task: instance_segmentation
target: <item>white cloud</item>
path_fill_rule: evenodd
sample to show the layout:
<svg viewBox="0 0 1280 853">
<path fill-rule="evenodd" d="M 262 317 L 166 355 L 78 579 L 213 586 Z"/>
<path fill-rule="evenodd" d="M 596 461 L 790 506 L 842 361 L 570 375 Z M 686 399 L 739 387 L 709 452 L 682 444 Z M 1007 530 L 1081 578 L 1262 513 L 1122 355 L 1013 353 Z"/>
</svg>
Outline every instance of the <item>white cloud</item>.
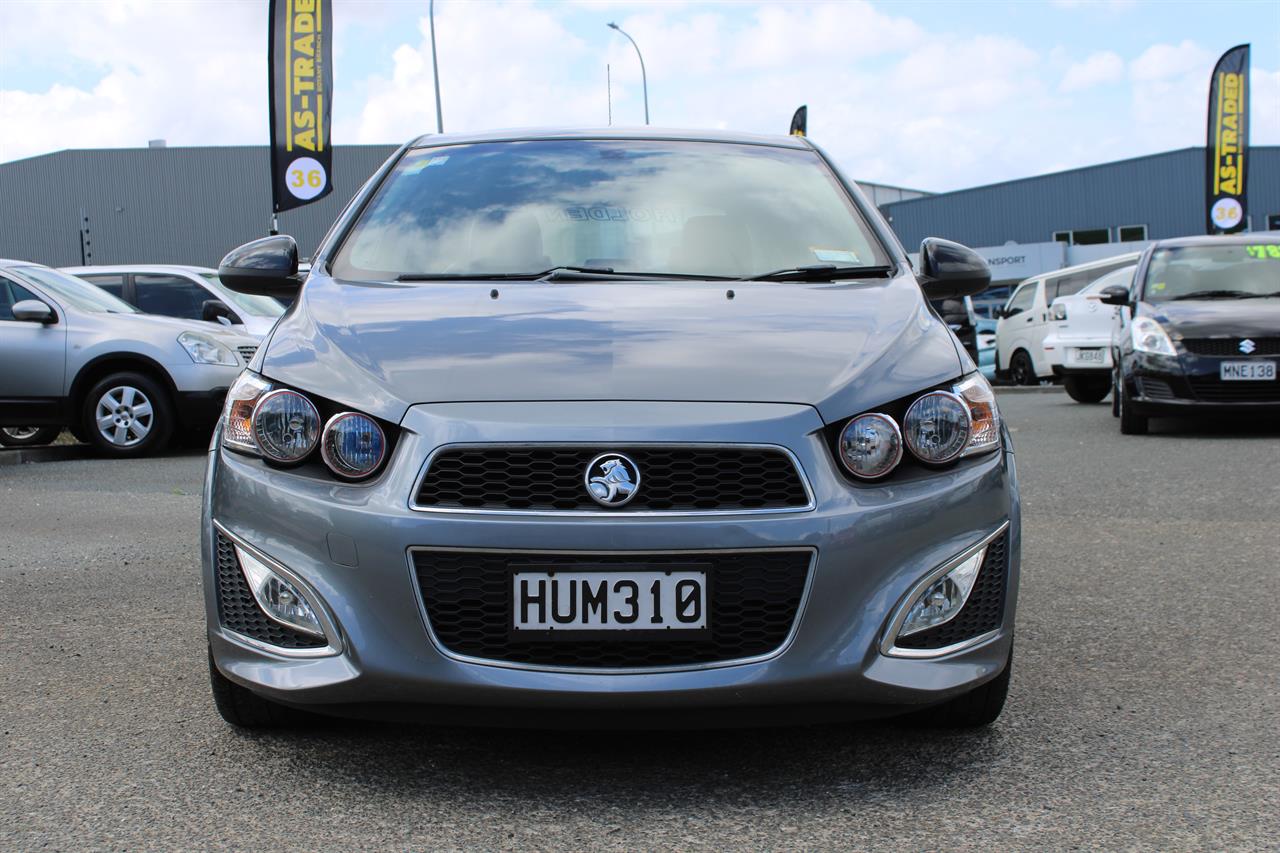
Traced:
<svg viewBox="0 0 1280 853">
<path fill-rule="evenodd" d="M 1188 72 L 1203 69 L 1206 79 L 1211 70 L 1211 64 L 1216 57 L 1211 53 L 1190 40 L 1185 40 L 1177 45 L 1157 44 L 1148 48 L 1130 64 L 1130 73 L 1135 81 L 1159 81 L 1181 76 Z"/>
<path fill-rule="evenodd" d="M 1093 54 L 1083 61 L 1070 65 L 1058 89 L 1063 92 L 1075 92 L 1105 83 L 1114 82 L 1123 78 L 1125 70 L 1124 62 L 1118 54 L 1110 51 L 1104 51 Z"/>
</svg>

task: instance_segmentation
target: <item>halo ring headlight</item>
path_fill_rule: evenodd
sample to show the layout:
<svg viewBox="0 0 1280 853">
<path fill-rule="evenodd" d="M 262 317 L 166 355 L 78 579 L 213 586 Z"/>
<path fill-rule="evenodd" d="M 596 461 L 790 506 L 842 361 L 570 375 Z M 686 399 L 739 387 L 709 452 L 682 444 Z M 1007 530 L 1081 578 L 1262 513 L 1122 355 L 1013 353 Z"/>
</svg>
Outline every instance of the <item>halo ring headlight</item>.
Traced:
<svg viewBox="0 0 1280 853">
<path fill-rule="evenodd" d="M 336 414 L 326 423 L 321 440 L 321 456 L 327 467 L 336 475 L 345 479 L 356 480 L 369 476 L 377 470 L 385 458 L 387 447 L 386 435 L 375 419 L 357 412 L 347 411 Z"/>
<path fill-rule="evenodd" d="M 313 451 L 320 437 L 320 419 L 316 407 L 304 394 L 288 389 L 279 389 L 263 395 L 254 408 L 251 423 L 252 434 L 261 452 L 269 459 L 284 464 L 299 463 Z"/>
<path fill-rule="evenodd" d="M 949 391 L 938 390 L 927 393 L 916 399 L 909 408 L 904 419 L 904 439 L 907 446 L 916 457 L 926 464 L 945 464 L 959 457 L 968 445 L 973 426 L 968 404 L 958 395 Z"/>
<path fill-rule="evenodd" d="M 898 425 L 890 416 L 879 413 L 867 413 L 854 418 L 844 427 L 839 438 L 839 457 L 846 470 L 858 479 L 875 480 L 887 475 L 898 465 L 903 455 L 903 437 Z"/>
</svg>

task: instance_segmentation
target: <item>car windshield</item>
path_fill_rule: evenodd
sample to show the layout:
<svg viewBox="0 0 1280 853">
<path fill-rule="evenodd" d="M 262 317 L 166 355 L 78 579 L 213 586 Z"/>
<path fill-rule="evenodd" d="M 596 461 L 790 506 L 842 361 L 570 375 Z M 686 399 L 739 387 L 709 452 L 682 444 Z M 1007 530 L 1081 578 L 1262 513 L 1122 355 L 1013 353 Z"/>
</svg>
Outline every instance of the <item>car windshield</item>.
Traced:
<svg viewBox="0 0 1280 853">
<path fill-rule="evenodd" d="M 398 162 L 336 254 L 332 268 L 335 277 L 371 281 L 430 275 L 483 278 L 487 274 L 528 274 L 561 266 L 673 276 L 744 277 L 782 269 L 820 264 L 841 267 L 884 266 L 890 261 L 826 163 L 814 150 L 764 145 L 636 140 L 537 140 L 457 145 L 411 150 Z"/>
<path fill-rule="evenodd" d="M 1084 294 L 1097 294 L 1107 287 L 1115 285 L 1127 288 L 1131 286 L 1134 273 L 1136 269 L 1136 264 L 1115 270 L 1100 277 L 1091 283 L 1079 293 Z"/>
<path fill-rule="evenodd" d="M 1149 263 L 1145 279 L 1143 299 L 1155 303 L 1185 299 L 1207 299 L 1256 298 L 1280 296 L 1280 243 L 1230 243 L 1229 244 L 1176 247 L 1156 250 Z"/>
<path fill-rule="evenodd" d="M 81 279 L 51 268 L 36 266 L 24 266 L 15 269 L 20 276 L 37 285 L 42 287 L 72 307 L 82 311 L 93 313 L 138 313 L 137 309 L 120 299 Z"/>
<path fill-rule="evenodd" d="M 221 283 L 216 274 L 212 273 L 198 273 L 203 278 L 213 284 L 221 295 L 247 314 L 259 317 L 275 318 L 283 314 L 284 308 L 277 300 L 272 297 L 239 293 L 231 290 Z"/>
</svg>

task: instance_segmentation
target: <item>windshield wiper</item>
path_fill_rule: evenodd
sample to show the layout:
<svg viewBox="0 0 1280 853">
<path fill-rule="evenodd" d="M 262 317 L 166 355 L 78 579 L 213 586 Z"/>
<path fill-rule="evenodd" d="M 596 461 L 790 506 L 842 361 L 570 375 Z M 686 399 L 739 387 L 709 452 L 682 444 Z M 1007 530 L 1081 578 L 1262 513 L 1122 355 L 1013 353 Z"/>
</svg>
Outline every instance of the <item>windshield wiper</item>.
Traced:
<svg viewBox="0 0 1280 853">
<path fill-rule="evenodd" d="M 1173 301 L 1201 299 L 1249 298 L 1254 295 L 1235 290 L 1216 289 L 1210 290 L 1195 291 L 1170 298 L 1168 301 Z"/>
<path fill-rule="evenodd" d="M 832 264 L 815 264 L 781 269 L 740 278 L 739 281 L 807 281 L 820 282 L 833 281 L 838 279 L 857 278 L 886 277 L 891 274 L 893 267 L 884 265 L 854 266 L 839 266 Z"/>
<path fill-rule="evenodd" d="M 537 280 L 545 278 L 554 277 L 561 273 L 575 273 L 594 276 L 614 276 L 612 268 L 592 267 L 558 266 L 544 270 L 531 272 L 497 273 L 405 273 L 397 276 L 396 281 L 504 280 Z"/>
</svg>

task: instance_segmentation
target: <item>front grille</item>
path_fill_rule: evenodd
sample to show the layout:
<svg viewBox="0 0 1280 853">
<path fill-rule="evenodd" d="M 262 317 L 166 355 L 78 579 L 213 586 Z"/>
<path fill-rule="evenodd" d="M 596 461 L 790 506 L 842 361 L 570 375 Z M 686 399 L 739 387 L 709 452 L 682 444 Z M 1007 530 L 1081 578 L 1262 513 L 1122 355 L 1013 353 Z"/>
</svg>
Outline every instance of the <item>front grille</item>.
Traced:
<svg viewBox="0 0 1280 853">
<path fill-rule="evenodd" d="M 810 551 L 776 550 L 725 553 L 599 554 L 530 552 L 487 552 L 420 549 L 413 552 L 414 566 L 431 627 L 440 645 L 456 654 L 502 662 L 562 667 L 643 668 L 712 663 L 766 655 L 783 645 L 797 616 L 812 557 Z M 700 564 L 709 572 L 709 633 L 694 639 L 669 640 L 629 637 L 582 640 L 512 638 L 507 631 L 512 623 L 510 572 L 522 566 L 537 565 L 541 571 L 549 564 L 567 568 L 584 564 L 599 567 L 639 564 L 648 568 Z"/>
<path fill-rule="evenodd" d="M 239 564 L 232 542 L 220 532 L 215 531 L 217 566 L 217 599 L 220 622 L 227 629 L 275 646 L 294 649 L 319 648 L 327 644 L 325 640 L 291 629 L 267 617 L 257 603 Z"/>
<path fill-rule="evenodd" d="M 434 456 L 417 492 L 416 505 L 425 508 L 501 510 L 562 511 L 731 511 L 800 509 L 809 506 L 809 497 L 798 470 L 787 453 L 771 448 L 672 446 L 608 447 L 575 446 L 445 447 Z M 632 458 L 640 472 L 640 486 L 634 499 L 617 509 L 607 510 L 591 499 L 583 483 L 586 469 L 594 458 L 606 452 L 618 452 Z"/>
<path fill-rule="evenodd" d="M 237 347 L 237 349 L 241 357 L 246 364 L 252 360 L 257 351 L 258 347 L 253 345 L 245 345 Z"/>
<path fill-rule="evenodd" d="M 1171 400 L 1176 399 L 1176 395 L 1167 381 L 1142 377 L 1136 379 L 1139 396 L 1151 400 Z"/>
<path fill-rule="evenodd" d="M 1008 570 L 1008 531 L 990 542 L 970 596 L 958 614 L 949 622 L 919 633 L 897 638 L 895 646 L 905 649 L 940 649 L 998 629 L 1003 621 L 1006 581 Z"/>
<path fill-rule="evenodd" d="M 1186 338 L 1181 341 L 1182 346 L 1190 353 L 1207 356 L 1234 357 L 1280 355 L 1280 337 L 1261 337 L 1249 338 L 1235 337 L 1233 338 Z M 1251 340 L 1255 347 L 1248 353 L 1242 352 L 1239 347 L 1243 340 Z"/>
<path fill-rule="evenodd" d="M 1280 402 L 1280 380 L 1232 381 L 1223 381 L 1217 377 L 1193 376 L 1188 379 L 1192 391 L 1201 401 L 1230 403 L 1237 402 Z"/>
</svg>

